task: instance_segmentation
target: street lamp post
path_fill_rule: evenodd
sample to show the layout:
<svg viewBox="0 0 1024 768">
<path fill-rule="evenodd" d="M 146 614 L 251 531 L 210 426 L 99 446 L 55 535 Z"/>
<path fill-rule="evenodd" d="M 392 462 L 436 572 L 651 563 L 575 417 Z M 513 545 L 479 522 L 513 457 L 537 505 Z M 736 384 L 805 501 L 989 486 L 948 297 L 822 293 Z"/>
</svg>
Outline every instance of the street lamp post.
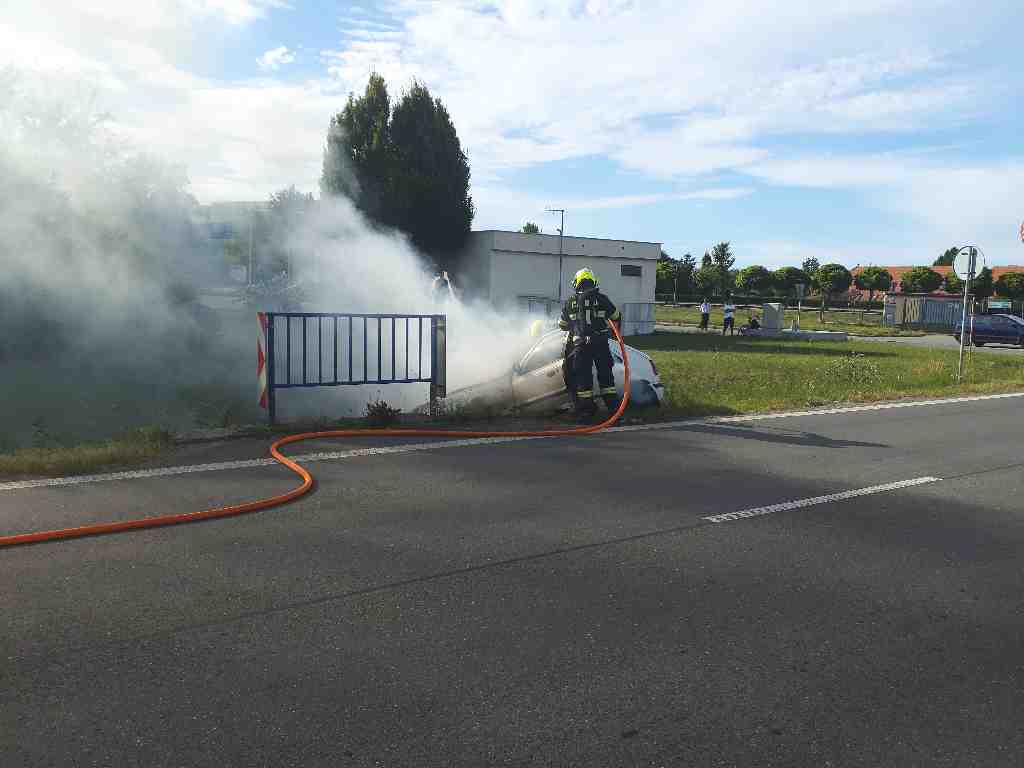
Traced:
<svg viewBox="0 0 1024 768">
<path fill-rule="evenodd" d="M 563 248 L 564 226 L 564 219 L 565 209 L 549 208 L 545 211 L 553 213 L 560 213 L 561 217 L 561 224 L 559 230 L 559 264 L 558 287 L 558 296 L 559 308 L 562 304 L 563 263 Z"/>
</svg>

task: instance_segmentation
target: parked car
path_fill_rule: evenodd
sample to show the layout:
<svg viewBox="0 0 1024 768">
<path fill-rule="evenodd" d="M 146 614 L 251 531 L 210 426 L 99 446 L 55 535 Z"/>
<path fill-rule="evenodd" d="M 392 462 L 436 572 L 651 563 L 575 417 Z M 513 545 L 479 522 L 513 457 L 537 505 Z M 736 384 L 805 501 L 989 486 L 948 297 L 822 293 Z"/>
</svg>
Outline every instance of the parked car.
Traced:
<svg viewBox="0 0 1024 768">
<path fill-rule="evenodd" d="M 537 339 L 513 367 L 495 379 L 448 393 L 447 404 L 472 408 L 510 410 L 514 409 L 535 412 L 556 411 L 570 406 L 570 397 L 565 381 L 563 367 L 567 333 L 560 330 L 552 330 Z M 626 350 L 630 364 L 631 383 L 630 404 L 637 406 L 660 405 L 664 397 L 664 389 L 652 359 L 643 352 L 626 344 Z M 613 372 L 619 396 L 623 393 L 624 369 L 621 351 L 617 342 L 613 337 L 608 341 L 613 359 Z M 595 369 L 593 387 L 598 388 Z"/>
<path fill-rule="evenodd" d="M 978 315 L 973 318 L 973 333 L 968 341 L 977 346 L 983 346 L 987 343 L 1007 344 L 1020 346 L 1024 346 L 1024 320 L 1013 315 L 995 314 L 993 315 Z M 959 343 L 962 333 L 962 324 L 959 320 L 954 327 L 953 335 Z M 971 319 L 968 319 L 968 333 L 971 333 Z"/>
</svg>

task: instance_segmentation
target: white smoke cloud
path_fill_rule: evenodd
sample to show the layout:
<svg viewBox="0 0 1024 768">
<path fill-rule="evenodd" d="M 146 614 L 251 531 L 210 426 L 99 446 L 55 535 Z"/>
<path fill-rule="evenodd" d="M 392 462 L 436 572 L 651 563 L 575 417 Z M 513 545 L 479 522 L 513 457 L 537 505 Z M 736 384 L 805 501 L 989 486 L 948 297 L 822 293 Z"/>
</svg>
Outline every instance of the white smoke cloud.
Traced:
<svg viewBox="0 0 1024 768">
<path fill-rule="evenodd" d="M 534 318 L 522 313 L 507 314 L 477 300 L 450 300 L 447 292 L 433 293 L 434 271 L 428 258 L 417 252 L 404 235 L 370 227 L 346 197 L 321 199 L 313 211 L 293 227 L 288 240 L 294 274 L 305 311 L 387 314 L 445 314 L 447 323 L 447 386 L 450 391 L 480 382 L 508 372 L 530 342 L 529 327 Z M 330 415 L 329 408 L 359 415 L 368 398 L 377 395 L 407 411 L 425 402 L 427 390 L 423 385 L 369 387 L 320 395 L 320 403 L 327 403 L 318 415 Z M 409 345 L 405 341 L 405 325 L 399 320 L 395 330 L 395 370 L 399 379 L 404 375 L 407 354 L 412 372 L 417 371 L 419 325 L 411 322 Z M 391 326 L 386 320 L 381 327 L 381 373 L 385 378 L 391 376 Z M 371 319 L 367 326 L 369 359 L 365 363 L 371 379 L 377 374 L 376 324 Z M 362 326 L 354 323 L 354 379 L 362 375 Z M 340 378 L 347 377 L 347 326 L 343 320 L 339 330 Z M 324 364 L 327 374 L 333 374 L 333 327 L 324 333 Z M 293 404 L 291 413 L 303 412 L 299 399 L 285 395 Z M 293 360 L 298 361 L 297 349 L 301 335 L 293 335 Z M 424 346 L 429 342 L 429 323 L 424 324 Z M 278 342 L 278 360 L 283 359 Z M 423 356 L 425 366 L 430 356 Z"/>
<path fill-rule="evenodd" d="M 29 440 L 33 430 L 78 437 L 104 437 L 128 427 L 156 424 L 181 430 L 210 415 L 250 423 L 263 419 L 255 398 L 255 311 L 277 309 L 269 298 L 213 311 L 202 304 L 202 291 L 226 282 L 226 257 L 207 237 L 199 206 L 189 192 L 185 170 L 140 152 L 118 137 L 116 126 L 97 108 L 98 98 L 81 98 L 69 82 L 8 72 L 0 80 L 0 231 L 0 323 L 5 329 L 0 348 L 5 375 L 0 381 L 0 402 L 14 405 L 3 424 L 0 449 Z M 529 317 L 506 317 L 486 306 L 456 302 L 437 304 L 431 290 L 432 265 L 400 235 L 369 226 L 347 199 L 324 199 L 276 236 L 288 248 L 289 278 L 301 296 L 303 311 L 421 314 L 445 313 L 448 318 L 448 385 L 450 390 L 486 379 L 508 369 L 528 341 Z M 423 385 L 352 387 L 281 394 L 283 417 L 362 415 L 368 400 L 380 397 L 407 411 L 427 398 L 427 387 Z M 384 328 L 384 360 L 391 356 L 390 329 Z M 363 352 L 357 347 L 354 357 L 359 366 Z M 412 355 L 403 345 L 395 356 Z"/>
</svg>

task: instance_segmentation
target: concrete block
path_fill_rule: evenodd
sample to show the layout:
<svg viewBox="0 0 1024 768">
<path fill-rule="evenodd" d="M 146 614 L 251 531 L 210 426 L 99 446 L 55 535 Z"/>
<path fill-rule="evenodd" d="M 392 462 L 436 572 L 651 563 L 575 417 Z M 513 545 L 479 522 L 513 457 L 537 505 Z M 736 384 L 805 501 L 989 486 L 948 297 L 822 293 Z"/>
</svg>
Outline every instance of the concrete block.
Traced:
<svg viewBox="0 0 1024 768">
<path fill-rule="evenodd" d="M 764 303 L 762 309 L 762 314 L 761 327 L 768 331 L 781 330 L 784 324 L 784 305 L 780 303 Z"/>
</svg>

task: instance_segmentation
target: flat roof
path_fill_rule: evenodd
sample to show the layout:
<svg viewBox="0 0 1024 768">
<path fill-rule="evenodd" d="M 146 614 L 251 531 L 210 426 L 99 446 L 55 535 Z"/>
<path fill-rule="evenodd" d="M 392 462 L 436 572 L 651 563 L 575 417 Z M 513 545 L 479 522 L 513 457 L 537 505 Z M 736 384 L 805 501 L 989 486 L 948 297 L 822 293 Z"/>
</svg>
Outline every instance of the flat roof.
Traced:
<svg viewBox="0 0 1024 768">
<path fill-rule="evenodd" d="M 656 245 L 661 247 L 664 243 L 651 241 L 639 241 L 617 238 L 603 238 L 584 236 L 561 235 L 545 233 L 526 233 L 514 230 L 483 229 L 485 230 L 472 230 L 470 234 L 497 233 L 519 235 L 526 237 L 545 237 L 556 238 L 563 237 L 564 240 L 581 240 L 614 242 L 629 243 L 643 245 Z"/>
</svg>

